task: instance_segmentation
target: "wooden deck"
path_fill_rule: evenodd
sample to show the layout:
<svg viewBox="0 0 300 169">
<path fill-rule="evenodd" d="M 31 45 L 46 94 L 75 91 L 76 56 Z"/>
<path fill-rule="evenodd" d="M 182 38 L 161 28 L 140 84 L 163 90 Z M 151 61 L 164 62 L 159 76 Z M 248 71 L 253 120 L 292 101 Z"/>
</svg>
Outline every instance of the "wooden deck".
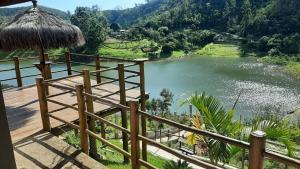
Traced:
<svg viewBox="0 0 300 169">
<path fill-rule="evenodd" d="M 40 131 L 42 127 L 39 104 L 36 86 L 26 88 L 6 91 L 5 90 L 4 96 L 9 124 L 10 129 L 13 142 L 20 140 Z M 93 88 L 93 93 L 102 96 L 107 95 L 111 93 L 114 93 L 119 90 L 118 84 L 106 84 L 98 87 Z M 70 109 L 66 109 L 61 111 L 53 113 L 52 115 L 59 117 L 69 122 L 74 121 L 78 119 L 78 114 L 76 110 Z M 51 99 L 70 105 L 75 104 L 77 101 L 75 92 L 66 94 L 51 98 Z M 55 84 L 61 85 L 74 88 L 75 84 L 82 84 L 82 77 L 74 77 L 76 78 L 67 79 L 55 82 Z M 99 112 L 99 114 L 106 112 L 113 108 L 112 106 L 103 104 L 95 101 L 94 106 L 95 112 Z M 133 90 L 126 91 L 127 101 L 139 98 L 141 92 L 137 89 Z M 61 106 L 48 102 L 49 112 L 63 107 Z M 119 93 L 106 98 L 118 103 L 119 101 Z M 50 95 L 63 92 L 64 90 L 57 89 L 50 87 Z M 52 127 L 56 127 L 62 125 L 62 123 L 51 118 L 51 123 Z M 96 83 L 93 79 L 92 81 L 92 85 Z"/>
<path fill-rule="evenodd" d="M 104 166 L 79 150 L 69 145 L 55 136 L 47 132 L 40 132 L 31 136 L 16 142 L 14 145 L 14 151 L 17 167 L 21 169 L 51 169 L 49 168 L 58 169 L 62 168 L 67 169 L 104 169 L 108 168 Z"/>
</svg>

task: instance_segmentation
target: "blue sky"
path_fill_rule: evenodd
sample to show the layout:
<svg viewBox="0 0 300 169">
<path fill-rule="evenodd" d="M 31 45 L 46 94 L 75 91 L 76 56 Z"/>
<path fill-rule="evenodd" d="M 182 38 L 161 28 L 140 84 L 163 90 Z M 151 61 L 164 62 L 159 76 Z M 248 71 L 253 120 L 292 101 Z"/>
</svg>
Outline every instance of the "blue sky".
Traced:
<svg viewBox="0 0 300 169">
<path fill-rule="evenodd" d="M 38 4 L 49 7 L 59 9 L 65 11 L 69 10 L 72 14 L 77 6 L 81 6 L 90 7 L 94 5 L 98 5 L 102 10 L 112 9 L 119 8 L 125 8 L 134 7 L 135 4 L 145 3 L 145 0 L 38 0 Z M 24 3 L 16 5 L 10 6 L 8 7 L 16 7 L 25 6 L 29 6 L 33 3 L 30 2 L 28 3 Z"/>
</svg>

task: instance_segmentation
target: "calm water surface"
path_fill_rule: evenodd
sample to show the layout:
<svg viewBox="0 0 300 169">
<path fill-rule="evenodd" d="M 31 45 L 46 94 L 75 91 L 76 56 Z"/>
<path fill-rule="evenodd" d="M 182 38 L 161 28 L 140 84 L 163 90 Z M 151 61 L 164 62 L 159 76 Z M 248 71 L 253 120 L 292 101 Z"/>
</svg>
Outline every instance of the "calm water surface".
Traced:
<svg viewBox="0 0 300 169">
<path fill-rule="evenodd" d="M 257 63 L 255 59 L 251 58 L 218 58 L 192 57 L 179 60 L 168 60 L 151 62 L 145 63 L 146 83 L 146 88 L 152 98 L 158 98 L 160 91 L 164 88 L 168 88 L 175 94 L 175 101 L 172 110 L 182 113 L 186 111 L 186 107 L 179 107 L 180 103 L 190 95 L 195 92 L 200 92 L 204 91 L 208 94 L 217 97 L 223 103 L 226 108 L 231 108 L 241 91 L 242 94 L 236 108 L 237 111 L 236 116 L 250 117 L 255 113 L 260 113 L 270 111 L 281 113 L 286 113 L 300 106 L 300 81 L 292 78 L 282 73 L 278 67 L 273 65 L 265 65 L 261 63 Z M 22 70 L 22 75 L 29 75 L 39 73 L 34 69 Z M 0 73 L 0 79 L 10 78 L 15 74 L 12 72 Z M 8 64 L 0 64 L 0 70 L 9 68 L 13 65 Z M 34 82 L 34 78 L 26 78 L 23 84 L 29 84 Z M 55 66 L 51 70 L 60 70 L 65 69 L 65 66 Z M 54 78 L 65 75 L 65 73 L 54 74 Z M 10 81 L 5 83 L 15 85 L 15 81 Z M 75 69 L 81 70 L 83 67 L 78 66 Z M 22 65 L 31 65 L 30 61 Z"/>
</svg>

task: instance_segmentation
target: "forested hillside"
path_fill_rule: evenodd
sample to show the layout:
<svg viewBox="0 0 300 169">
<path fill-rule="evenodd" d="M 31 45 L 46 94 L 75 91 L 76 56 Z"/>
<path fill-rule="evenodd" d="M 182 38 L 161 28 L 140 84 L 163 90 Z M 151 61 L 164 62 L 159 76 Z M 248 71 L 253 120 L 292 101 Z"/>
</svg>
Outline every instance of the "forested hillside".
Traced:
<svg viewBox="0 0 300 169">
<path fill-rule="evenodd" d="M 0 24 L 1 22 L 1 18 L 3 22 L 4 19 L 5 20 L 9 19 L 10 18 L 23 11 L 24 11 L 30 7 L 17 7 L 15 8 L 0 8 Z M 69 20 L 70 16 L 70 14 L 66 12 L 56 9 L 46 7 L 42 6 L 39 7 L 50 12 L 63 19 L 68 20 Z"/>
<path fill-rule="evenodd" d="M 133 35 L 144 36 L 167 42 L 169 47 L 177 48 L 188 48 L 198 43 L 198 45 L 203 43 L 203 41 L 212 41 L 211 34 L 222 32 L 234 34 L 245 38 L 244 44 L 249 48 L 273 55 L 277 55 L 286 54 L 291 55 L 299 53 L 300 35 L 300 0 L 209 0 L 170 0 L 159 8 L 159 10 L 144 19 L 139 20 L 139 23 L 134 26 Z M 210 30 L 205 32 L 202 30 Z M 187 44 L 180 46 L 180 44 Z"/>
<path fill-rule="evenodd" d="M 134 23 L 135 23 L 139 20 L 154 13 L 160 9 L 163 6 L 167 4 L 168 0 L 148 0 L 146 4 L 142 4 L 135 6 L 137 7 L 121 10 L 108 10 L 104 11 L 104 15 L 105 15 L 109 23 L 117 23 L 124 27 L 129 26 Z"/>
</svg>

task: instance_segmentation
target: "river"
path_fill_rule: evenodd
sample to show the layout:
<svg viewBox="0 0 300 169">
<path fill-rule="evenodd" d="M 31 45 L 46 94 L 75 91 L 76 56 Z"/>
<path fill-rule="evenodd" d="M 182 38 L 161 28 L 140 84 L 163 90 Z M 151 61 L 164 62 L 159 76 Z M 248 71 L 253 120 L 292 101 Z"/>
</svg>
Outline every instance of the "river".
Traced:
<svg viewBox="0 0 300 169">
<path fill-rule="evenodd" d="M 253 58 L 223 58 L 201 57 L 190 57 L 179 60 L 163 60 L 145 63 L 146 85 L 146 89 L 150 94 L 150 98 L 155 98 L 159 97 L 160 91 L 164 88 L 170 89 L 174 95 L 174 104 L 171 110 L 181 113 L 187 111 L 186 107 L 179 106 L 182 101 L 195 92 L 199 93 L 204 91 L 208 94 L 216 97 L 223 103 L 224 107 L 228 109 L 232 107 L 240 92 L 242 92 L 236 108 L 236 117 L 242 116 L 244 119 L 252 116 L 256 113 L 270 112 L 281 113 L 286 113 L 300 106 L 300 81 L 290 77 L 280 71 L 280 67 L 259 63 Z M 38 73 L 34 69 L 24 70 L 22 74 L 27 75 Z M 0 79 L 4 79 L 13 76 L 8 72 L 0 74 Z M 27 78 L 23 83 L 29 84 L 34 82 L 34 78 Z M 52 70 L 59 70 L 64 69 L 64 66 L 54 66 Z M 0 70 L 11 67 L 10 64 L 1 65 Z M 16 82 L 5 82 L 12 85 Z M 77 66 L 76 69 L 80 70 L 82 67 Z M 63 75 L 62 73 L 54 76 L 55 77 Z M 25 65 L 32 64 L 27 62 Z"/>
</svg>

